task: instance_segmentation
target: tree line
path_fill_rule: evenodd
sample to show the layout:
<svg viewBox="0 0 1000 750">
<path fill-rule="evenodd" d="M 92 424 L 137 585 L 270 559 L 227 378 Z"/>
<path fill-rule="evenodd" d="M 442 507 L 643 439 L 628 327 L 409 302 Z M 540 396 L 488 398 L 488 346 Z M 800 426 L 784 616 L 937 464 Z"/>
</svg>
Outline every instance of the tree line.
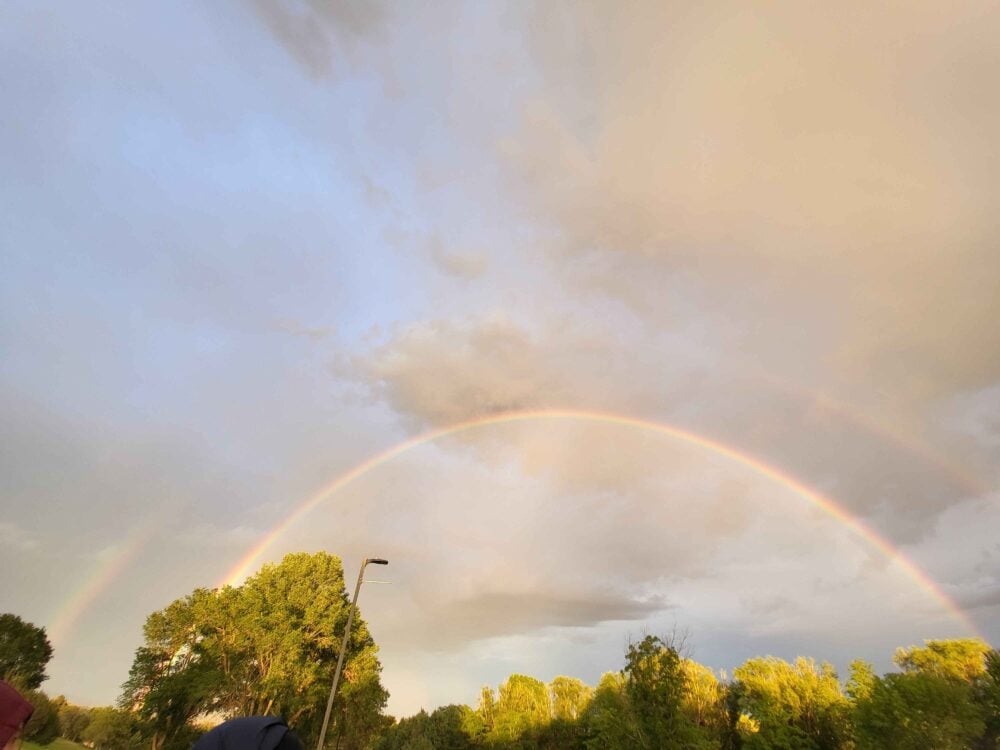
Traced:
<svg viewBox="0 0 1000 750">
<path fill-rule="evenodd" d="M 804 658 L 789 662 L 773 657 L 754 657 L 735 669 L 730 680 L 720 681 L 709 668 L 683 657 L 671 643 L 650 635 L 628 646 L 623 670 L 606 673 L 594 689 L 575 678 L 557 676 L 549 685 L 526 675 L 512 675 L 497 688 L 484 687 L 477 708 L 454 704 L 394 722 L 375 743 L 376 750 L 734 750 L 997 750 L 1000 746 L 1000 654 L 978 639 L 927 641 L 924 646 L 898 649 L 893 659 L 899 670 L 878 677 L 869 663 L 855 661 L 844 684 L 831 665 Z"/>
<path fill-rule="evenodd" d="M 978 639 L 927 641 L 924 646 L 897 649 L 894 659 L 897 670 L 878 676 L 868 663 L 854 661 L 845 681 L 827 664 L 803 658 L 790 662 L 771 657 L 751 658 L 725 677 L 685 656 L 675 640 L 648 636 L 628 646 L 621 670 L 606 673 L 594 688 L 573 677 L 559 676 L 547 684 L 527 675 L 513 674 L 496 688 L 483 687 L 477 706 L 451 705 L 398 720 L 384 715 L 388 694 L 381 683 L 377 649 L 364 621 L 355 617 L 327 743 L 339 750 L 613 750 L 628 748 L 655 750 L 952 750 L 998 750 L 1000 746 L 1000 654 Z M 36 708 L 24 738 L 45 745 L 59 735 L 99 750 L 187 750 L 203 731 L 221 718 L 259 714 L 283 715 L 308 747 L 316 742 L 349 607 L 341 561 L 331 554 L 289 554 L 279 564 L 266 566 L 240 586 L 197 590 L 149 616 L 117 706 L 90 708 L 72 705 L 60 696 L 51 700 L 40 689 L 52 651 L 44 630 L 11 615 L 0 615 L 0 677 L 18 687 Z"/>
</svg>

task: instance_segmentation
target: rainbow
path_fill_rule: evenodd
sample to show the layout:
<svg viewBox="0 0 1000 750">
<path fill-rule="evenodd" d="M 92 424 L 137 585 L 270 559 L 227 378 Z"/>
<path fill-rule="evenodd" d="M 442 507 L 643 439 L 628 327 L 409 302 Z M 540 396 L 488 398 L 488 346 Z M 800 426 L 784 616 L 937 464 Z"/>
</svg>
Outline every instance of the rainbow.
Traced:
<svg viewBox="0 0 1000 750">
<path fill-rule="evenodd" d="M 979 633 L 976 626 L 961 608 L 918 566 L 877 532 L 833 501 L 779 470 L 751 456 L 715 440 L 663 423 L 603 412 L 561 409 L 507 412 L 465 421 L 429 431 L 404 441 L 358 464 L 323 487 L 293 510 L 287 517 L 242 557 L 220 582 L 220 586 L 240 584 L 267 550 L 298 521 L 334 494 L 364 475 L 411 450 L 439 439 L 483 427 L 542 419 L 594 422 L 650 431 L 705 450 L 725 458 L 783 486 L 839 522 L 894 563 L 935 599 L 973 634 Z"/>
<path fill-rule="evenodd" d="M 58 645 L 64 642 L 80 617 L 100 595 L 125 569 L 149 540 L 157 528 L 156 524 L 148 524 L 134 530 L 123 544 L 118 545 L 113 554 L 109 554 L 96 565 L 90 576 L 80 589 L 63 604 L 53 617 L 48 632 L 53 642 Z"/>
<path fill-rule="evenodd" d="M 873 413 L 838 399 L 826 392 L 807 388 L 767 373 L 756 373 L 756 378 L 777 390 L 788 394 L 816 408 L 839 417 L 875 436 L 931 464 L 959 487 L 973 495 L 985 494 L 990 488 L 981 480 L 953 459 L 938 452 L 925 442 L 911 434 L 897 428 L 884 419 L 880 419 Z"/>
</svg>

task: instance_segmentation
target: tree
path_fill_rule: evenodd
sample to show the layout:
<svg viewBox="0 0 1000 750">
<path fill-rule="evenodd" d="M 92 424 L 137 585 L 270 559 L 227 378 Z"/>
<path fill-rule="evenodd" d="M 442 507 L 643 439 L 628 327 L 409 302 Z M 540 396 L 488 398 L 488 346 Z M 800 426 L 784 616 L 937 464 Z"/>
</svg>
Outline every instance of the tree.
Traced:
<svg viewBox="0 0 1000 750">
<path fill-rule="evenodd" d="M 716 678 L 711 669 L 690 659 L 682 659 L 680 665 L 684 683 L 684 692 L 682 700 L 682 711 L 693 728 L 691 747 L 719 747 L 726 729 L 728 716 L 725 701 L 725 691 Z"/>
<path fill-rule="evenodd" d="M 898 648 L 893 660 L 904 672 L 930 674 L 946 678 L 970 682 L 982 676 L 986 669 L 985 658 L 990 649 L 989 645 L 979 639 L 952 639 L 948 640 L 927 640 L 924 647 Z"/>
<path fill-rule="evenodd" d="M 51 699 L 42 691 L 33 690 L 27 692 L 24 697 L 33 706 L 34 710 L 23 730 L 24 739 L 39 745 L 48 745 L 60 735 L 60 727 L 58 709 Z"/>
<path fill-rule="evenodd" d="M 594 696 L 584 715 L 586 746 L 592 750 L 622 750 L 635 747 L 638 731 L 629 708 L 624 674 L 620 672 L 608 672 L 603 675 L 595 691 Z"/>
<path fill-rule="evenodd" d="M 136 716 L 129 711 L 107 707 L 99 707 L 91 710 L 91 720 L 83 733 L 83 740 L 88 743 L 96 750 L 137 750 L 145 744 L 145 740 L 140 729 Z"/>
<path fill-rule="evenodd" d="M 63 703 L 58 709 L 61 736 L 78 743 L 83 739 L 83 733 L 90 721 L 90 709 L 67 703 Z"/>
<path fill-rule="evenodd" d="M 958 750 L 969 747 L 985 730 L 981 712 L 973 700 L 972 691 L 967 683 L 928 673 L 891 673 L 874 680 L 869 694 L 857 702 L 854 708 L 855 733 L 858 750 L 880 750 L 887 747 L 896 750 Z"/>
<path fill-rule="evenodd" d="M 54 652 L 44 629 L 24 621 L 17 615 L 6 613 L 0 615 L 0 678 L 19 687 L 29 690 L 37 689 L 46 678 L 45 669 Z"/>
<path fill-rule="evenodd" d="M 774 657 L 750 659 L 734 671 L 733 704 L 736 714 L 732 719 L 745 748 L 765 750 L 832 750 L 845 747 L 849 739 L 848 702 L 842 691 L 836 673 L 829 664 L 816 665 L 811 659 L 798 658 L 793 665 Z"/>
<path fill-rule="evenodd" d="M 212 591 L 201 589 L 149 616 L 144 628 L 145 644 L 138 649 L 119 705 L 134 709 L 153 729 L 153 750 L 185 732 L 193 717 L 215 711 L 225 716 L 268 714 L 283 714 L 306 744 L 316 742 L 349 609 L 340 559 L 325 553 L 287 555 L 279 565 L 267 565 L 241 586 Z M 348 643 L 348 652 L 330 731 L 342 750 L 360 750 L 385 725 L 381 715 L 388 695 L 381 684 L 377 650 L 363 620 L 356 616 Z"/>
<path fill-rule="evenodd" d="M 513 674 L 498 689 L 498 698 L 495 709 L 494 728 L 495 735 L 500 739 L 506 741 L 515 740 L 531 728 L 543 726 L 549 722 L 551 714 L 548 688 L 541 681 L 525 675 Z"/>
<path fill-rule="evenodd" d="M 496 699 L 492 688 L 488 686 L 482 686 L 480 694 L 480 698 L 476 713 L 479 718 L 480 725 L 484 736 L 492 735 L 495 731 L 496 707 Z"/>
<path fill-rule="evenodd" d="M 643 640 L 628 647 L 624 672 L 626 679 L 625 692 L 638 734 L 636 746 L 653 749 L 686 748 L 700 744 L 694 724 L 685 711 L 685 702 L 688 698 L 687 679 L 682 661 L 676 649 L 655 636 L 646 636 Z"/>
<path fill-rule="evenodd" d="M 976 691 L 976 698 L 981 707 L 986 727 L 980 747 L 994 749 L 1000 747 L 1000 651 L 990 649 L 985 658 L 985 671 L 977 682 Z"/>
<path fill-rule="evenodd" d="M 977 639 L 925 641 L 925 646 L 897 650 L 893 660 L 904 671 L 875 678 L 868 665 L 856 665 L 848 688 L 854 702 L 854 726 L 858 749 L 863 750 L 890 747 L 906 750 L 921 748 L 947 750 L 970 747 L 978 739 L 990 740 L 991 729 L 986 687 L 990 681 L 988 645 Z"/>
<path fill-rule="evenodd" d="M 563 676 L 556 676 L 549 687 L 551 697 L 552 715 L 555 720 L 568 721 L 578 720 L 583 715 L 593 696 L 593 690 L 579 679 Z"/>
</svg>

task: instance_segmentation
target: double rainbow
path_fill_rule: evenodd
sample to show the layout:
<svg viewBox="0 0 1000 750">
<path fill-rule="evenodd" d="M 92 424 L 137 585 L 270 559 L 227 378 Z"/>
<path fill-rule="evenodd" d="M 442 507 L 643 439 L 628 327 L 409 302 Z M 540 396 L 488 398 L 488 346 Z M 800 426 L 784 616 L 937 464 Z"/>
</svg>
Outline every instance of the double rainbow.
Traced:
<svg viewBox="0 0 1000 750">
<path fill-rule="evenodd" d="M 663 423 L 603 412 L 561 409 L 507 412 L 469 420 L 429 431 L 402 442 L 366 460 L 339 476 L 303 502 L 244 556 L 225 576 L 219 585 L 237 585 L 243 581 L 269 548 L 297 522 L 334 494 L 369 472 L 413 449 L 446 437 L 488 426 L 535 420 L 570 420 L 614 425 L 653 432 L 704 450 L 729 460 L 773 481 L 808 502 L 839 522 L 896 565 L 937 601 L 973 634 L 979 633 L 973 622 L 948 594 L 924 571 L 880 534 L 833 501 L 787 474 L 749 455 L 715 440 Z"/>
</svg>

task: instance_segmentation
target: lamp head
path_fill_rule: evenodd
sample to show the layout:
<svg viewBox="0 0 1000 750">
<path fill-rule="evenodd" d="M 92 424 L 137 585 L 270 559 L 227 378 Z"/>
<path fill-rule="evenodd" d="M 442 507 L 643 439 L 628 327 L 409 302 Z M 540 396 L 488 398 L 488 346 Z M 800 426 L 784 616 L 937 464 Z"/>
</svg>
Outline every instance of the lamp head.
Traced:
<svg viewBox="0 0 1000 750">
<path fill-rule="evenodd" d="M 369 558 L 366 560 L 366 564 L 388 565 L 388 560 L 380 558 Z"/>
</svg>

